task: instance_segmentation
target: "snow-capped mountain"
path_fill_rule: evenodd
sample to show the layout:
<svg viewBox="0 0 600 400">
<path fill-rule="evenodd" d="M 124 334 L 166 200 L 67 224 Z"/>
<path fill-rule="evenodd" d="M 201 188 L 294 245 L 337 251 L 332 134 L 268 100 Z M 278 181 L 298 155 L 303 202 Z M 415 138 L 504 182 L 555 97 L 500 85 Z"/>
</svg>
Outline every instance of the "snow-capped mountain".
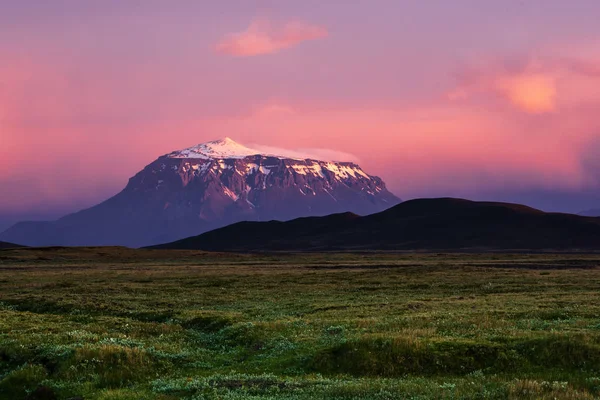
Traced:
<svg viewBox="0 0 600 400">
<path fill-rule="evenodd" d="M 0 239 L 30 245 L 115 245 L 140 246 L 166 242 L 197 234 L 243 220 L 287 220 L 301 216 L 322 215 L 348 211 L 363 215 L 381 211 L 400 202 L 398 198 L 389 192 L 381 179 L 368 174 L 354 163 L 301 159 L 275 154 L 265 154 L 225 138 L 170 153 L 160 157 L 134 176 L 122 192 L 98 205 L 52 222 L 21 222 L 0 234 Z"/>
</svg>

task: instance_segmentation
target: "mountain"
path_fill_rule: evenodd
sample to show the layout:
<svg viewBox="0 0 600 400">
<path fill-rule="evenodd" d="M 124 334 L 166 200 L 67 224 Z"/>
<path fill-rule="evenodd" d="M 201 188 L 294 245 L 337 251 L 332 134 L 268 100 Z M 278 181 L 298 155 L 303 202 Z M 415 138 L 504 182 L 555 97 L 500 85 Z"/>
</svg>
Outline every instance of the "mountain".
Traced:
<svg viewBox="0 0 600 400">
<path fill-rule="evenodd" d="M 302 218 L 286 222 L 242 222 L 193 237 L 154 247 L 168 249 L 193 249 L 217 251 L 280 251 L 359 250 L 416 250 L 475 249 L 479 250 L 540 249 L 600 249 L 600 218 L 585 217 L 569 214 L 547 213 L 521 205 L 507 203 L 477 202 L 459 199 L 444 198 L 440 199 L 422 199 L 407 201 L 380 213 L 361 217 L 350 212 L 322 217 Z"/>
<path fill-rule="evenodd" d="M 360 214 L 368 214 L 378 212 L 397 204 L 400 200 L 388 191 L 380 178 L 369 175 L 354 163 L 291 158 L 284 155 L 265 154 L 225 138 L 167 154 L 160 157 L 131 178 L 123 191 L 98 205 L 51 222 L 21 222 L 0 234 L 0 239 L 37 246 L 60 245 L 70 246 L 87 245 L 122 245 L 134 247 L 166 242 L 194 235 L 241 221 L 287 220 L 308 215 L 322 215 L 349 211 Z"/>
<path fill-rule="evenodd" d="M 5 242 L 0 241 L 0 249 L 4 249 L 15 248 L 23 247 L 23 246 L 11 243 Z"/>
<path fill-rule="evenodd" d="M 578 214 L 579 215 L 583 216 L 600 217 L 600 209 L 592 209 L 590 210 L 584 211 Z"/>
</svg>

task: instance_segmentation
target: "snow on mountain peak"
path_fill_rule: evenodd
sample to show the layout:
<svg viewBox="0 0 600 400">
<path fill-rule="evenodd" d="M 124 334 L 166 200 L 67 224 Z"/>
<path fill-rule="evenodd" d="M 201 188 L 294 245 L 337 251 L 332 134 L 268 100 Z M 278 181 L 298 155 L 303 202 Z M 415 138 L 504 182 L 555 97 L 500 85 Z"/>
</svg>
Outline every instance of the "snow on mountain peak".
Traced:
<svg viewBox="0 0 600 400">
<path fill-rule="evenodd" d="M 242 159 L 251 156 L 261 155 L 262 156 L 301 161 L 314 160 L 325 161 L 337 163 L 342 161 L 336 156 L 341 155 L 339 158 L 344 156 L 348 156 L 346 163 L 355 157 L 334 151 L 329 151 L 321 149 L 316 149 L 314 155 L 310 149 L 304 150 L 289 150 L 266 146 L 258 146 L 257 144 L 258 149 L 248 147 L 239 143 L 228 137 L 225 138 L 203 143 L 181 150 L 175 151 L 167 155 L 168 158 L 183 159 L 201 159 L 205 160 L 224 159 Z"/>
<path fill-rule="evenodd" d="M 240 159 L 249 156 L 261 154 L 259 150 L 252 149 L 236 142 L 228 137 L 217 140 L 199 144 L 195 146 L 181 150 L 173 152 L 168 155 L 169 158 L 178 158 L 223 159 L 236 158 Z"/>
</svg>

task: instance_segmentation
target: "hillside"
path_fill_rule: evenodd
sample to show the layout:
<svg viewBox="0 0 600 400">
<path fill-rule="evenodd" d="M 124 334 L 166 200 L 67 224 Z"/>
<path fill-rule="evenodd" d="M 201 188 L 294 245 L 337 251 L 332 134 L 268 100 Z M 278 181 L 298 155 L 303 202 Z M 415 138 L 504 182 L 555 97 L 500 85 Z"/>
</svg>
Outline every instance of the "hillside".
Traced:
<svg viewBox="0 0 600 400">
<path fill-rule="evenodd" d="M 600 218 L 584 217 L 570 214 L 548 213 L 521 205 L 507 203 L 479 202 L 449 198 L 436 199 L 422 199 L 407 201 L 380 213 L 362 217 L 351 214 L 341 214 L 324 217 L 302 218 L 287 222 L 242 222 L 193 237 L 155 247 L 174 249 L 196 249 L 216 251 L 280 251 L 361 250 L 426 250 L 449 249 L 504 250 L 513 249 L 600 250 Z"/>
<path fill-rule="evenodd" d="M 4 249 L 15 248 L 23 247 L 23 246 L 11 243 L 5 242 L 0 241 L 0 249 Z"/>
</svg>

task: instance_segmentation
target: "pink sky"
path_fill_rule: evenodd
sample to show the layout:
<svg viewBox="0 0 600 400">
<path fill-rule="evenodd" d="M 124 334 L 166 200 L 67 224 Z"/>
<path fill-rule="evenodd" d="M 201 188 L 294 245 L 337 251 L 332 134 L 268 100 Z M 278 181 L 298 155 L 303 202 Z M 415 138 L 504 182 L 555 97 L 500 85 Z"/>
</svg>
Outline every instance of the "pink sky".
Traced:
<svg viewBox="0 0 600 400">
<path fill-rule="evenodd" d="M 74 208 L 95 204 L 124 188 L 128 178 L 162 154 L 227 135 L 245 144 L 347 154 L 370 173 L 381 176 L 395 194 L 403 198 L 433 195 L 461 195 L 477 197 L 483 193 L 529 190 L 597 193 L 600 174 L 600 92 L 600 28 L 596 20 L 600 12 L 600 2 L 589 0 L 546 0 L 487 2 L 478 0 L 434 1 L 257 1 L 230 0 L 209 5 L 183 0 L 174 5 L 155 0 L 145 2 L 56 0 L 50 7 L 31 0 L 0 2 L 0 181 L 4 191 L 0 199 L 0 214 Z"/>
</svg>

